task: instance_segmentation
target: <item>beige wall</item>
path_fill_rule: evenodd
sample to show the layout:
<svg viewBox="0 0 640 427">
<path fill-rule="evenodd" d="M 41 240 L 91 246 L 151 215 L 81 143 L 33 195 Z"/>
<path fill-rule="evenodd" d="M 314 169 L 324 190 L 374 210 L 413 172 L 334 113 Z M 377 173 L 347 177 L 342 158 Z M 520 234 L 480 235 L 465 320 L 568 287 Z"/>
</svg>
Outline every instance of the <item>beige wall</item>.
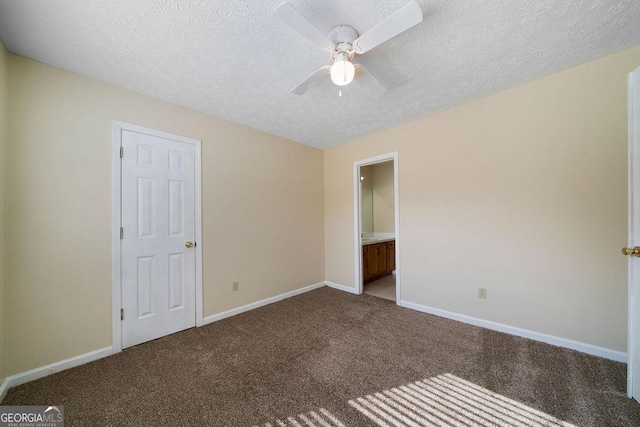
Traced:
<svg viewBox="0 0 640 427">
<path fill-rule="evenodd" d="M 5 212 L 6 165 L 7 121 L 7 75 L 8 65 L 7 60 L 8 54 L 1 41 L 0 44 L 0 383 L 1 385 L 7 375 L 8 336 L 7 317 L 7 284 L 5 242 L 6 219 Z"/>
<path fill-rule="evenodd" d="M 400 256 L 403 300 L 608 348 L 626 352 L 626 260 L 619 251 L 627 242 L 627 122 L 626 75 L 640 64 L 639 46 L 451 110 L 325 151 L 325 188 L 326 280 L 354 287 L 352 162 L 397 150 L 399 154 Z M 488 287 L 488 300 L 477 299 L 477 287 Z"/>
<path fill-rule="evenodd" d="M 394 170 L 393 161 L 371 165 L 372 170 L 373 192 L 373 202 L 374 232 L 394 233 L 395 229 L 394 183 Z"/>
<path fill-rule="evenodd" d="M 105 84 L 13 55 L 9 55 L 9 142 L 7 154 L 11 161 L 8 166 L 8 240 L 13 242 L 9 257 L 9 373 L 14 374 L 111 345 L 111 188 L 112 120 L 124 121 L 202 140 L 203 210 L 203 251 L 204 315 L 208 316 L 324 280 L 323 155 L 321 151 L 258 131 Z M 239 280 L 240 291 L 231 293 L 231 282 Z"/>
</svg>

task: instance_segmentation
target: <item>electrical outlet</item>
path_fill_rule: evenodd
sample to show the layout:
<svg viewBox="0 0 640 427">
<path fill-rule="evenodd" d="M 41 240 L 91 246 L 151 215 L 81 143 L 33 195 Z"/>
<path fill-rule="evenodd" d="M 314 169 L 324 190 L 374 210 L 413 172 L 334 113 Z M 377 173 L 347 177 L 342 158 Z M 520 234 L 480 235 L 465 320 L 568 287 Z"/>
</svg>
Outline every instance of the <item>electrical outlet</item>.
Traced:
<svg viewBox="0 0 640 427">
<path fill-rule="evenodd" d="M 234 281 L 233 283 L 232 281 L 232 291 L 238 291 L 239 287 L 239 283 L 238 281 Z"/>
<path fill-rule="evenodd" d="M 487 299 L 487 288 L 478 288 L 478 298 L 483 299 Z"/>
</svg>

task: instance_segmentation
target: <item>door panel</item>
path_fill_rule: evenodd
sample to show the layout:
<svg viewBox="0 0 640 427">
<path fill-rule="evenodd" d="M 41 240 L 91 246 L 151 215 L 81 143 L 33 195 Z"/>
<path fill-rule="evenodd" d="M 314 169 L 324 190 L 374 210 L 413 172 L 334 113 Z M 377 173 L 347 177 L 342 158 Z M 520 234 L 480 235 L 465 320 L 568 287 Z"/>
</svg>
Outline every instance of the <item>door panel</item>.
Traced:
<svg viewBox="0 0 640 427">
<path fill-rule="evenodd" d="M 385 272 L 387 268 L 386 249 L 386 243 L 380 243 L 376 245 L 376 249 L 377 273 L 375 274 L 381 274 Z"/>
<path fill-rule="evenodd" d="M 169 254 L 169 294 L 170 298 L 169 303 L 169 309 L 171 310 L 183 308 L 184 298 L 184 258 L 183 254 Z"/>
<path fill-rule="evenodd" d="M 122 305 L 124 312 L 122 327 L 123 347 L 131 346 L 195 326 L 195 249 L 185 247 L 186 241 L 195 241 L 195 147 L 191 144 L 126 130 L 122 130 L 122 144 L 124 155 L 122 161 L 122 224 L 124 231 L 122 242 Z"/>
<path fill-rule="evenodd" d="M 395 269 L 395 242 L 390 242 L 388 243 L 387 244 L 387 266 L 386 270 L 391 271 Z"/>
<path fill-rule="evenodd" d="M 153 233 L 154 229 L 153 224 L 153 208 L 154 202 L 153 198 L 154 194 L 154 179 L 138 177 L 137 182 L 137 202 L 138 206 L 137 213 L 138 220 L 137 223 L 138 237 L 153 237 Z"/>
<path fill-rule="evenodd" d="M 183 202 L 184 204 L 183 189 L 184 183 L 180 181 L 169 181 L 169 236 L 184 236 L 183 225 L 184 209 Z"/>
<path fill-rule="evenodd" d="M 368 245 L 367 257 L 369 270 L 368 271 L 368 277 L 372 277 L 376 276 L 379 272 L 378 258 L 377 253 L 377 249 L 376 245 Z"/>
</svg>

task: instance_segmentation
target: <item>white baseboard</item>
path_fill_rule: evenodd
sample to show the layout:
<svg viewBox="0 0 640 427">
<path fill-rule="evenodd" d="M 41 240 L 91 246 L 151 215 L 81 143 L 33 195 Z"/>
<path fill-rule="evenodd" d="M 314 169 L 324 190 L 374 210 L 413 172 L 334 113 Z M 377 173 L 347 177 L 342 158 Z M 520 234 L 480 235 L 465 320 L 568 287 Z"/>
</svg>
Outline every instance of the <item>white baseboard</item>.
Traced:
<svg viewBox="0 0 640 427">
<path fill-rule="evenodd" d="M 443 310 L 410 302 L 406 301 L 400 301 L 399 306 L 430 314 L 485 328 L 542 342 L 557 346 L 571 349 L 585 353 L 620 362 L 627 363 L 627 353 L 576 341 L 550 335 L 494 322 Z"/>
<path fill-rule="evenodd" d="M 105 347 L 105 348 L 97 350 L 67 359 L 21 373 L 7 377 L 0 387 L 0 402 L 4 397 L 8 389 L 15 386 L 47 376 L 52 374 L 58 372 L 87 363 L 113 354 L 113 347 Z M 325 282 L 321 282 L 312 285 L 256 302 L 221 313 L 204 318 L 204 324 L 210 323 L 266 305 L 273 303 L 325 286 Z"/>
<path fill-rule="evenodd" d="M 204 325 L 230 317 L 267 305 L 311 291 L 319 288 L 325 286 L 325 282 L 322 282 L 314 284 L 296 290 L 288 292 L 255 302 L 239 307 L 213 315 L 205 317 L 203 320 Z"/>
<path fill-rule="evenodd" d="M 398 305 L 402 307 L 450 319 L 473 325 L 530 339 L 570 349 L 620 362 L 627 363 L 627 353 L 532 331 L 464 315 L 414 303 L 406 301 L 401 301 Z M 4 398 L 9 388 L 100 359 L 112 355 L 112 346 L 100 349 L 27 371 L 7 377 L 0 387 L 0 401 Z M 330 282 L 321 282 L 315 284 L 246 305 L 204 318 L 204 325 L 270 304 L 326 286 L 353 294 L 357 293 L 354 288 Z"/>
<path fill-rule="evenodd" d="M 339 290 L 350 293 L 354 294 L 358 294 L 357 290 L 354 288 L 332 282 L 325 281 L 327 282 L 324 282 L 326 286 Z"/>
<path fill-rule="evenodd" d="M 110 346 L 60 361 L 41 367 L 7 377 L 0 388 L 0 400 L 3 399 L 8 389 L 12 387 L 50 375 L 54 373 L 66 370 L 78 366 L 112 355 L 112 347 Z"/>
</svg>

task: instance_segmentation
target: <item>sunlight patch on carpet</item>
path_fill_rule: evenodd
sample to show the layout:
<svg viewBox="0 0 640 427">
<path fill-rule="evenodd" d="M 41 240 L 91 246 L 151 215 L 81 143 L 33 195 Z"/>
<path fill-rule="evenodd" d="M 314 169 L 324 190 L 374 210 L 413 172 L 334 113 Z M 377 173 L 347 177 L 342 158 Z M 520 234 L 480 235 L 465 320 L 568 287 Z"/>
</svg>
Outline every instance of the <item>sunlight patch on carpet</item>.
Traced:
<svg viewBox="0 0 640 427">
<path fill-rule="evenodd" d="M 349 401 L 349 404 L 378 425 L 384 427 L 412 427 L 433 426 L 454 427 L 482 426 L 537 427 L 541 426 L 558 427 L 575 427 L 574 425 L 558 419 L 550 415 L 491 391 L 451 374 L 444 374 L 434 377 L 386 390 Z"/>
<path fill-rule="evenodd" d="M 306 413 L 300 414 L 294 417 L 288 417 L 284 420 L 277 419 L 275 422 L 263 424 L 263 427 L 342 427 L 346 426 L 340 421 L 330 412 L 323 408 L 321 408 L 317 411 L 313 411 Z"/>
</svg>

